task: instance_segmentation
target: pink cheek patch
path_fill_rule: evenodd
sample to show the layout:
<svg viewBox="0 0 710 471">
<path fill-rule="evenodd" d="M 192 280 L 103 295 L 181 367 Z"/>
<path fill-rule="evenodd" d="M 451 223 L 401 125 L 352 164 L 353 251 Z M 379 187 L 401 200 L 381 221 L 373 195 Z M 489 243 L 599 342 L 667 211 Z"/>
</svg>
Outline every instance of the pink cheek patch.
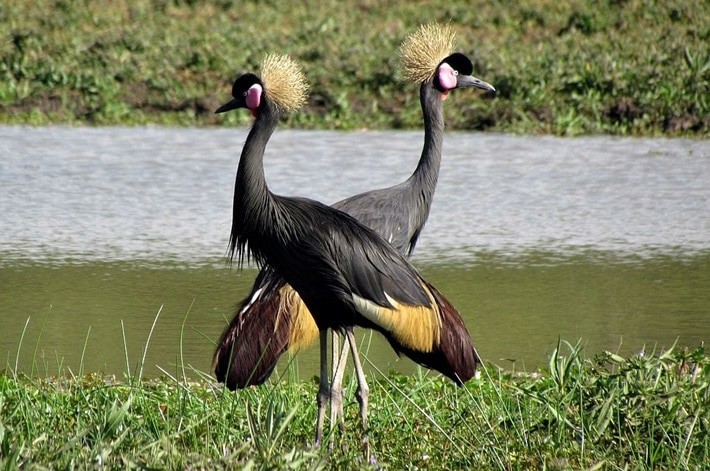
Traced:
<svg viewBox="0 0 710 471">
<path fill-rule="evenodd" d="M 254 84 L 248 89 L 246 97 L 246 104 L 249 109 L 253 112 L 259 107 L 261 101 L 261 97 L 263 89 L 260 84 Z"/>
<path fill-rule="evenodd" d="M 438 77 L 439 83 L 443 89 L 448 90 L 454 89 L 456 87 L 457 81 L 455 72 L 453 68 L 444 62 L 438 69 Z"/>
</svg>

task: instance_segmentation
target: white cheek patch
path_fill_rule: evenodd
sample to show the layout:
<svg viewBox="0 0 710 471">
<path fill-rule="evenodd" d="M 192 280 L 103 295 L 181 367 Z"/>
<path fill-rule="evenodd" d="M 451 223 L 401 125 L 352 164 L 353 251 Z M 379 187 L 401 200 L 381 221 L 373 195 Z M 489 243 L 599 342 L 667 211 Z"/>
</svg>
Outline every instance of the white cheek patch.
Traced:
<svg viewBox="0 0 710 471">
<path fill-rule="evenodd" d="M 247 106 L 250 110 L 254 111 L 259 107 L 263 90 L 262 86 L 258 84 L 254 84 L 247 90 L 246 101 Z"/>
<path fill-rule="evenodd" d="M 447 90 L 451 90 L 455 88 L 457 84 L 456 72 L 451 66 L 446 63 L 442 63 L 439 67 L 437 71 L 439 83 L 443 89 Z"/>
</svg>

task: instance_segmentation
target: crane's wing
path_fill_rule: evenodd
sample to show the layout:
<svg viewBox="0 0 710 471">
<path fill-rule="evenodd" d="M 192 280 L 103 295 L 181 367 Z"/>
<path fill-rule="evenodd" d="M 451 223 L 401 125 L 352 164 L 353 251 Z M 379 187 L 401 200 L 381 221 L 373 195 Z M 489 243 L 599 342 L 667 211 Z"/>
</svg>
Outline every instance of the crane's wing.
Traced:
<svg viewBox="0 0 710 471">
<path fill-rule="evenodd" d="M 363 224 L 373 230 L 402 253 L 409 255 L 412 251 L 421 230 L 411 216 L 412 205 L 402 201 L 402 192 L 396 187 L 375 190 L 349 197 L 332 205 L 333 208 L 346 212 Z"/>
<path fill-rule="evenodd" d="M 341 271 L 351 290 L 352 302 L 357 312 L 380 330 L 398 353 L 402 353 L 420 364 L 438 370 L 459 384 L 473 377 L 480 360 L 461 316 L 450 302 L 418 273 L 400 253 L 377 237 L 362 231 L 350 235 L 349 245 L 336 242 L 337 247 L 347 247 L 349 263 Z"/>
<path fill-rule="evenodd" d="M 390 334 L 400 343 L 411 349 L 426 352 L 430 351 L 439 343 L 441 331 L 441 313 L 437 302 L 427 284 L 409 262 L 389 244 L 384 241 L 371 230 L 349 225 L 342 230 L 332 233 L 332 249 L 337 252 L 334 258 L 339 261 L 339 272 L 349 289 L 352 304 L 358 313 L 382 331 Z"/>
</svg>

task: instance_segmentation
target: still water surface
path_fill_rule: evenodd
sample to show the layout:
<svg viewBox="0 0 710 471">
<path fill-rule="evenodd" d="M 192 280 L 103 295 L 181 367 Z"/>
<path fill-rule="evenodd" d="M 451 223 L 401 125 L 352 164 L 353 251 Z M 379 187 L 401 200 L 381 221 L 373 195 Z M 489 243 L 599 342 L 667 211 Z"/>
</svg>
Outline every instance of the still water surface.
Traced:
<svg viewBox="0 0 710 471">
<path fill-rule="evenodd" d="M 710 338 L 710 142 L 701 140 L 633 139 L 598 137 L 571 139 L 448 132 L 439 183 L 429 222 L 415 252 L 414 262 L 460 309 L 484 359 L 502 366 L 532 369 L 542 364 L 558 338 L 583 340 L 590 355 L 605 349 L 627 353 L 678 343 L 691 348 Z M 225 263 L 235 168 L 247 129 L 0 127 L 0 361 L 23 370 L 56 373 L 59 366 L 118 374 L 137 369 L 153 320 L 158 319 L 146 356 L 145 373 L 174 372 L 179 359 L 198 370 L 209 371 L 213 343 L 237 301 L 249 290 L 255 271 L 231 269 Z M 412 172 L 421 149 L 421 132 L 326 132 L 281 130 L 273 137 L 266 156 L 266 176 L 274 192 L 312 197 L 330 203 L 356 193 L 401 182 Z M 380 339 L 363 335 L 371 361 L 381 369 L 412 370 L 409 362 L 397 359 Z M 315 374 L 316 349 L 296 357 L 301 376 Z"/>
</svg>

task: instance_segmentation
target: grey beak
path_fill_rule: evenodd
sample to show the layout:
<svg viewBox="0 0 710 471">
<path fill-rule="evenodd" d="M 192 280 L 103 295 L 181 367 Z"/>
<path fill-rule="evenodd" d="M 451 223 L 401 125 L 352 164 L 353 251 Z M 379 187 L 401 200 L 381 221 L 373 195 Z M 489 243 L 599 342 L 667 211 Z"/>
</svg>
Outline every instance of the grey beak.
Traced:
<svg viewBox="0 0 710 471">
<path fill-rule="evenodd" d="M 467 88 L 471 87 L 481 89 L 486 91 L 495 93 L 496 89 L 490 84 L 471 75 L 457 75 L 457 88 Z"/>
<path fill-rule="evenodd" d="M 221 113 L 235 109 L 239 107 L 239 101 L 235 98 L 233 98 L 233 99 L 219 107 L 215 112 L 215 114 L 217 114 Z"/>
</svg>

